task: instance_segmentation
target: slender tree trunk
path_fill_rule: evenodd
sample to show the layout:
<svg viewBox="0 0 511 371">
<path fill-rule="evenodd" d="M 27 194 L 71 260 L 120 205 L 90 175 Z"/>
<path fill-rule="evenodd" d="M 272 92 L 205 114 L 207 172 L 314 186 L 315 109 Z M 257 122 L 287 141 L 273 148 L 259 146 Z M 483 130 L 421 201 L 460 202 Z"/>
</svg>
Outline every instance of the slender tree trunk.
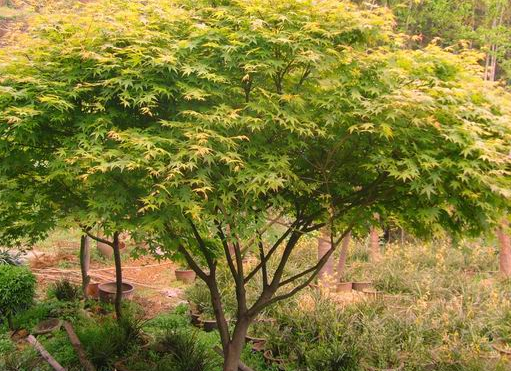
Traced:
<svg viewBox="0 0 511 371">
<path fill-rule="evenodd" d="M 337 276 L 339 280 L 341 280 L 344 274 L 348 251 L 351 238 L 351 232 L 342 240 L 342 244 L 338 261 L 337 268 Z"/>
<path fill-rule="evenodd" d="M 90 278 L 88 274 L 89 269 L 90 265 L 90 240 L 88 236 L 82 234 L 80 244 L 80 263 L 82 282 L 82 289 L 84 297 L 87 299 L 87 286 L 90 282 Z"/>
<path fill-rule="evenodd" d="M 500 273 L 507 278 L 511 277 L 511 244 L 508 227 L 508 222 L 505 218 L 501 224 L 497 231 L 497 234 L 500 245 L 499 264 Z"/>
<path fill-rule="evenodd" d="M 370 230 L 369 247 L 369 260 L 374 263 L 379 261 L 381 260 L 381 256 L 379 240 L 379 233 L 377 228 L 373 226 L 372 226 Z"/>
<path fill-rule="evenodd" d="M 115 231 L 113 238 L 113 245 L 114 259 L 116 275 L 116 288 L 115 305 L 115 309 L 117 320 L 120 320 L 122 316 L 121 304 L 122 298 L 122 271 L 120 251 L 119 233 Z"/>
<path fill-rule="evenodd" d="M 322 258 L 331 248 L 330 237 L 330 232 L 325 228 L 321 230 L 320 238 L 319 236 L 318 241 L 318 260 Z M 331 256 L 325 264 L 320 271 L 318 275 L 318 282 L 324 285 L 328 285 L 329 283 L 328 277 L 332 277 L 334 272 L 334 265 L 333 256 Z"/>
<path fill-rule="evenodd" d="M 11 313 L 8 313 L 6 317 L 7 317 L 8 326 L 10 330 L 14 330 L 13 317 Z"/>
</svg>

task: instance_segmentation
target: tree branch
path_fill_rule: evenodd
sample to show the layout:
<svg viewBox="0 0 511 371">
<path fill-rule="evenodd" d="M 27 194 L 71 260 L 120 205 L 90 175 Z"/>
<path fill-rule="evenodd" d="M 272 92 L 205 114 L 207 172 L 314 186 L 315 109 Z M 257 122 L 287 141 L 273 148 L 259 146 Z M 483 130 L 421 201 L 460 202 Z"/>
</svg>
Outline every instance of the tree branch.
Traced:
<svg viewBox="0 0 511 371">
<path fill-rule="evenodd" d="M 264 264 L 266 264 L 271 257 L 283 241 L 288 237 L 291 232 L 295 230 L 296 225 L 300 222 L 297 218 L 290 226 L 284 224 L 277 221 L 275 223 L 285 226 L 288 228 L 284 233 L 274 244 L 270 249 L 267 254 L 251 272 L 247 275 L 245 279 L 245 283 L 246 283 L 255 276 L 260 269 L 261 269 Z"/>
<path fill-rule="evenodd" d="M 301 290 L 307 286 L 316 278 L 320 271 L 326 263 L 335 250 L 339 244 L 334 244 L 327 252 L 318 262 L 315 266 L 301 273 L 296 275 L 290 279 L 281 282 L 280 287 L 284 286 L 284 283 L 287 284 L 294 281 L 299 278 L 307 274 L 306 272 L 314 272 L 303 283 L 297 286 L 290 291 L 288 293 L 276 296 L 264 303 L 259 309 L 260 310 L 274 303 L 288 298 L 294 295 Z M 341 236 L 340 240 L 348 235 L 348 234 L 352 229 L 355 222 L 352 222 L 346 229 Z"/>
<path fill-rule="evenodd" d="M 206 245 L 195 225 L 191 219 L 188 219 L 189 222 L 193 231 L 194 237 L 196 238 L 198 245 L 199 249 L 202 253 L 206 259 L 209 268 L 211 269 L 211 268 L 214 264 L 214 262 L 209 251 L 208 250 Z"/>
<path fill-rule="evenodd" d="M 91 234 L 90 232 L 90 228 L 84 228 L 82 225 L 81 227 L 82 229 L 85 234 L 96 241 L 102 243 L 106 244 L 112 247 L 113 249 L 114 244 L 113 242 L 102 238 Z"/>
</svg>

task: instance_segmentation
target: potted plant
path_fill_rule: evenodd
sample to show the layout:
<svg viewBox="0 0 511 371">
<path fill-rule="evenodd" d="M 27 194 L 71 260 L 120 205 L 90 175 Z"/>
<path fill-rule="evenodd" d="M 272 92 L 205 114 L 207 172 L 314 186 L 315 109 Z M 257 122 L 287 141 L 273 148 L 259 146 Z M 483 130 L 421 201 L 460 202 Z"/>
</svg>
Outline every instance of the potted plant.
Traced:
<svg viewBox="0 0 511 371">
<path fill-rule="evenodd" d="M 285 369 L 284 364 L 285 364 L 285 360 L 280 358 L 277 358 L 273 353 L 271 349 L 269 349 L 265 351 L 264 350 L 263 357 L 269 366 L 276 366 L 279 370 L 283 370 Z"/>
<path fill-rule="evenodd" d="M 108 303 L 113 303 L 115 300 L 117 290 L 116 287 L 116 282 L 108 282 L 99 285 L 98 288 L 100 301 Z M 130 299 L 133 295 L 135 289 L 133 285 L 126 282 L 122 282 L 122 297 L 126 299 Z"/>
<path fill-rule="evenodd" d="M 380 291 L 373 289 L 365 289 L 361 291 L 368 297 L 372 299 L 381 299 L 384 297 L 384 293 L 381 291 Z"/>
<path fill-rule="evenodd" d="M 353 282 L 352 286 L 353 290 L 358 291 L 362 291 L 365 289 L 372 289 L 372 282 L 366 281 L 362 281 L 358 282 Z"/>
<path fill-rule="evenodd" d="M 57 318 L 49 318 L 51 319 L 44 320 L 37 325 L 31 332 L 35 335 L 40 335 L 52 333 L 58 331 L 61 327 L 63 323 L 63 321 Z"/>
<path fill-rule="evenodd" d="M 250 343 L 252 351 L 263 351 L 265 346 L 267 342 L 267 333 L 265 330 L 268 326 L 272 326 L 274 325 L 267 322 L 254 322 L 248 332 L 246 336 L 246 343 Z"/>
<path fill-rule="evenodd" d="M 211 319 L 211 317 L 207 316 L 209 317 L 201 317 L 200 320 L 201 326 L 205 332 L 211 332 L 217 329 L 218 327 L 216 320 L 217 319 Z"/>
<path fill-rule="evenodd" d="M 209 332 L 210 332 L 217 329 L 218 327 L 213 311 L 212 307 L 204 307 L 201 314 L 199 318 L 199 325 L 204 331 Z"/>
<path fill-rule="evenodd" d="M 353 287 L 353 283 L 351 282 L 338 282 L 336 286 L 336 292 L 351 292 Z"/>
<path fill-rule="evenodd" d="M 99 297 L 99 283 L 88 283 L 85 290 L 86 292 L 87 297 L 91 299 L 98 299 Z"/>
<path fill-rule="evenodd" d="M 174 272 L 177 280 L 182 282 L 186 284 L 190 284 L 194 282 L 196 278 L 196 273 L 192 270 L 189 267 L 185 260 L 179 256 L 175 256 L 175 260 L 178 264 L 178 268 L 176 268 Z"/>
<path fill-rule="evenodd" d="M 190 284 L 194 282 L 196 277 L 196 273 L 193 270 L 185 268 L 179 268 L 175 270 L 175 275 L 177 280 L 182 282 L 186 284 Z"/>
</svg>

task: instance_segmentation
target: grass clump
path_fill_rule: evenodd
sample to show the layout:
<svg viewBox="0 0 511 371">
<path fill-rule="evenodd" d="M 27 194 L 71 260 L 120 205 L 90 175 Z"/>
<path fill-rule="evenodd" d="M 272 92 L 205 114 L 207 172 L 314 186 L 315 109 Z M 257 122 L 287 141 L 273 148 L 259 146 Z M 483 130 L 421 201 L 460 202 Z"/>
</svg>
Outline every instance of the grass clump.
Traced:
<svg viewBox="0 0 511 371">
<path fill-rule="evenodd" d="M 71 283 L 68 279 L 63 279 L 58 281 L 51 286 L 49 291 L 50 297 L 54 297 L 60 301 L 75 301 L 81 298 L 82 294 L 82 291 L 80 287 Z"/>
</svg>

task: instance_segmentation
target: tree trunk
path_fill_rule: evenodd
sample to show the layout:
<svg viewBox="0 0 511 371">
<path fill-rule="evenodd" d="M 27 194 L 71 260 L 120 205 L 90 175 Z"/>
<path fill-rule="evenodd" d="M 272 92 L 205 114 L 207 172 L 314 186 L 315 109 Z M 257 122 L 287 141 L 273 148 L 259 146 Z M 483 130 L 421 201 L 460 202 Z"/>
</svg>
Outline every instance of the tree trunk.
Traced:
<svg viewBox="0 0 511 371">
<path fill-rule="evenodd" d="M 341 280 L 344 274 L 348 251 L 351 238 L 351 232 L 342 240 L 342 244 L 338 261 L 337 268 L 337 276 L 339 280 Z"/>
<path fill-rule="evenodd" d="M 381 258 L 380 246 L 379 241 L 379 235 L 378 231 L 376 227 L 372 226 L 370 230 L 369 252 L 369 260 L 374 263 L 379 261 Z"/>
<path fill-rule="evenodd" d="M 507 219 L 504 219 L 501 224 L 501 225 L 497 230 L 497 234 L 500 246 L 499 262 L 499 266 L 500 272 L 504 277 L 509 278 L 511 277 L 511 244 L 508 227 L 508 223 Z"/>
<path fill-rule="evenodd" d="M 113 238 L 113 247 L 114 259 L 116 275 L 116 288 L 115 305 L 115 309 L 117 320 L 120 320 L 122 316 L 121 304 L 122 298 L 122 271 L 120 251 L 119 232 L 115 232 Z"/>
<path fill-rule="evenodd" d="M 331 248 L 330 238 L 330 234 L 328 230 L 324 228 L 321 231 L 320 237 L 318 239 L 318 260 L 322 258 Z M 330 283 L 328 278 L 333 276 L 333 267 L 334 269 L 333 254 L 321 269 L 318 275 L 318 281 L 320 284 L 327 285 Z"/>
<path fill-rule="evenodd" d="M 9 329 L 13 331 L 14 330 L 13 317 L 11 313 L 8 313 L 6 317 L 7 317 L 7 320 Z"/>
<path fill-rule="evenodd" d="M 247 333 L 250 322 L 249 318 L 238 318 L 232 337 L 232 338 L 224 351 L 224 358 L 223 371 L 238 371 L 241 354 L 244 346 Z"/>
<path fill-rule="evenodd" d="M 87 299 L 87 286 L 90 282 L 90 278 L 88 274 L 89 269 L 90 265 L 90 240 L 88 236 L 82 235 L 80 243 L 80 263 L 82 282 L 82 289 L 84 297 Z"/>
</svg>

